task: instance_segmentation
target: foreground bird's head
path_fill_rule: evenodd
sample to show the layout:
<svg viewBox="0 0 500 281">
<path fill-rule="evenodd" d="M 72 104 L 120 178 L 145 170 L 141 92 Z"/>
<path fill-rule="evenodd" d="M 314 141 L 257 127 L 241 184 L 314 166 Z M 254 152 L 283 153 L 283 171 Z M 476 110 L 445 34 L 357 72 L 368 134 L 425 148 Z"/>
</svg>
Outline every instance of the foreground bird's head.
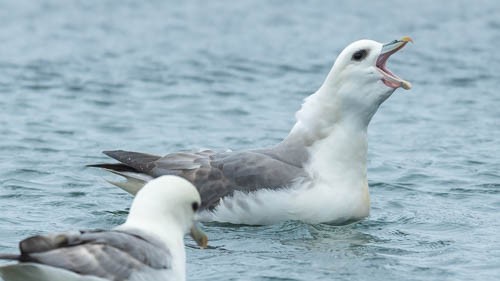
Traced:
<svg viewBox="0 0 500 281">
<path fill-rule="evenodd" d="M 371 40 L 360 40 L 352 43 L 345 48 L 338 56 L 333 67 L 323 85 L 318 92 L 324 98 L 320 102 L 332 107 L 338 115 L 335 119 L 355 117 L 359 118 L 367 124 L 382 102 L 384 102 L 395 90 L 400 87 L 407 90 L 411 88 L 411 84 L 400 78 L 389 70 L 386 65 L 388 59 L 393 54 L 405 46 L 408 42 L 412 42 L 411 38 L 407 37 L 384 44 Z"/>
<path fill-rule="evenodd" d="M 195 221 L 196 215 L 198 210 L 201 205 L 201 199 L 197 190 L 191 183 L 184 179 L 176 176 L 163 176 L 150 181 L 139 191 L 134 199 L 126 224 L 145 228 L 145 230 L 154 229 L 180 231 L 184 234 L 190 232 L 194 240 L 204 249 L 207 245 L 207 237 L 198 227 Z"/>
</svg>

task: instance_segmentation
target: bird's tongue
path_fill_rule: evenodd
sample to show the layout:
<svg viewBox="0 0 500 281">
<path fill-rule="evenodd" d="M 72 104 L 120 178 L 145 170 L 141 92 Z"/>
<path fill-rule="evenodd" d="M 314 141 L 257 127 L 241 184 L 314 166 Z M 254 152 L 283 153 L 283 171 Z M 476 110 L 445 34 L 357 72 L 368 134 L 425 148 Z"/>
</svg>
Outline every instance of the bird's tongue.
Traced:
<svg viewBox="0 0 500 281">
<path fill-rule="evenodd" d="M 412 86 L 411 83 L 407 81 L 400 78 L 391 72 L 386 68 L 384 69 L 378 68 L 378 69 L 383 75 L 384 76 L 383 81 L 386 85 L 392 88 L 397 88 L 401 87 L 406 90 L 410 90 Z"/>
</svg>

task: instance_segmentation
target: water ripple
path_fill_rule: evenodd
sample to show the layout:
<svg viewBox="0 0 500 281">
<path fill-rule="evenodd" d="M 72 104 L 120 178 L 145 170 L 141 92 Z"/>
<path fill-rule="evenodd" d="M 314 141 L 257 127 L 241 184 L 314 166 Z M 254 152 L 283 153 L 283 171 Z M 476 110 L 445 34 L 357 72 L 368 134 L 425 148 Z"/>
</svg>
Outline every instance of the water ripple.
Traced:
<svg viewBox="0 0 500 281">
<path fill-rule="evenodd" d="M 497 1 L 487 0 L 472 4 L 464 0 L 442 3 L 430 0 L 416 1 L 324 1 L 319 5 L 298 1 L 205 1 L 199 2 L 141 1 L 67 1 L 43 0 L 34 2 L 4 1 L 0 4 L 0 97 L 0 251 L 15 252 L 19 238 L 44 232 L 83 228 L 108 228 L 123 223 L 133 197 L 105 183 L 102 172 L 84 168 L 85 164 L 108 161 L 99 151 L 119 148 L 160 154 L 199 147 L 240 149 L 271 145 L 281 140 L 293 124 L 295 112 L 303 100 L 322 83 L 339 51 L 349 42 L 362 38 L 372 38 L 385 42 L 409 34 L 416 42 L 389 61 L 390 68 L 413 83 L 413 91 L 398 91 L 382 106 L 370 125 L 368 171 L 372 207 L 370 216 L 360 223 L 342 226 L 312 225 L 295 222 L 259 227 L 207 224 L 205 230 L 210 238 L 211 248 L 203 251 L 187 247 L 189 280 L 497 280 L 500 249 L 498 245 L 500 176 L 499 86 L 500 57 L 495 55 L 500 35 L 500 6 Z"/>
</svg>

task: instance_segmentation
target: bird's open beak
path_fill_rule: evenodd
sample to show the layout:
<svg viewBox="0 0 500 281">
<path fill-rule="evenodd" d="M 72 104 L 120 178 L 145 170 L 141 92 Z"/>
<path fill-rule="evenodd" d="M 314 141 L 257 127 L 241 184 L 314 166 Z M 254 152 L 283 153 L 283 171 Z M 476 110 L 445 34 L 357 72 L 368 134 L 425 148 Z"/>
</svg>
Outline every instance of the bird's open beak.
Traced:
<svg viewBox="0 0 500 281">
<path fill-rule="evenodd" d="M 197 222 L 195 222 L 191 228 L 190 231 L 190 235 L 197 244 L 203 249 L 207 247 L 208 245 L 208 238 L 206 234 L 201 230 L 201 224 Z"/>
<path fill-rule="evenodd" d="M 409 42 L 414 42 L 409 36 L 405 36 L 398 40 L 392 41 L 383 45 L 381 52 L 376 62 L 376 66 L 383 76 L 382 80 L 384 84 L 392 88 L 397 88 L 401 87 L 407 90 L 411 88 L 411 83 L 402 79 L 387 69 L 386 64 L 389 57 L 401 49 Z"/>
</svg>

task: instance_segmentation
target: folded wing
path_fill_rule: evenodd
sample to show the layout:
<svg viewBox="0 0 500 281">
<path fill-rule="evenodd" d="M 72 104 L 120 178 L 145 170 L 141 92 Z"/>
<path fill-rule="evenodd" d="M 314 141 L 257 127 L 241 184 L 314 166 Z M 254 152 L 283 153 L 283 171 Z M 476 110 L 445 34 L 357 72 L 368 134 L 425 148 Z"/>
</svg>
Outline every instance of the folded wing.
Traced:
<svg viewBox="0 0 500 281">
<path fill-rule="evenodd" d="M 115 164 L 98 164 L 89 166 L 104 168 L 121 175 L 138 179 L 146 175 L 154 178 L 163 175 L 176 175 L 187 179 L 197 187 L 201 195 L 202 201 L 202 209 L 210 209 L 215 208 L 221 198 L 232 195 L 236 191 L 251 192 L 261 189 L 276 189 L 289 187 L 295 182 L 308 177 L 302 166 L 302 162 L 297 163 L 288 161 L 271 150 L 262 149 L 238 152 L 225 152 L 219 153 L 209 150 L 194 152 L 181 152 L 169 154 L 163 157 L 147 154 L 119 150 L 115 151 L 105 151 L 104 153 L 120 162 Z M 138 175 L 134 177 L 134 173 Z"/>
<path fill-rule="evenodd" d="M 171 256 L 168 250 L 159 242 L 149 237 L 146 240 L 143 234 L 121 231 L 83 231 L 51 235 L 30 237 L 20 242 L 21 253 L 19 261 L 42 264 L 64 269 L 84 275 L 96 276 L 113 280 L 125 280 L 135 271 L 152 269 L 157 270 L 166 270 L 170 268 Z"/>
</svg>

